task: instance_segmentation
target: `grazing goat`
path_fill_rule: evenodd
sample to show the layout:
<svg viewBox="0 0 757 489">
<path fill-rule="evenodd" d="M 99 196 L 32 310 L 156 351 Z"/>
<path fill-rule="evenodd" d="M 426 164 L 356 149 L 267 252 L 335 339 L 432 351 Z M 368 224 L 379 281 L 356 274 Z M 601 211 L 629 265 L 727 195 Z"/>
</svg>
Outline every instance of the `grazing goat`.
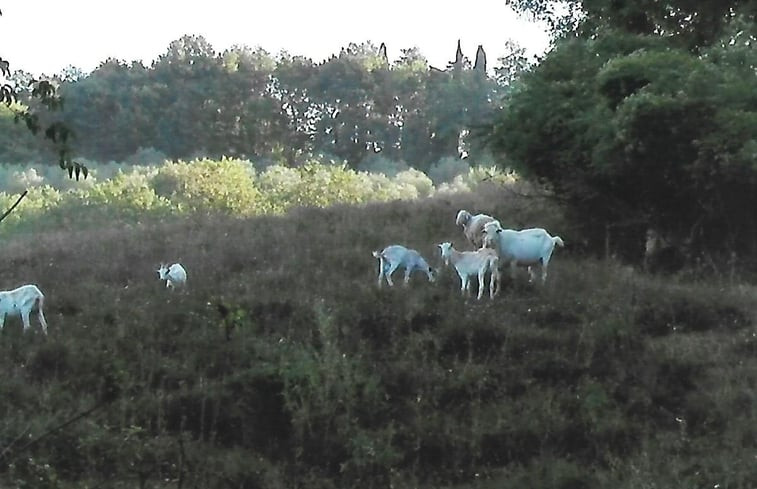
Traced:
<svg viewBox="0 0 757 489">
<path fill-rule="evenodd" d="M 166 280 L 166 288 L 174 288 L 177 286 L 182 286 L 186 284 L 187 276 L 186 272 L 182 265 L 178 263 L 175 263 L 167 267 L 162 262 L 160 267 L 157 271 L 160 280 Z"/>
<path fill-rule="evenodd" d="M 534 279 L 533 265 L 541 264 L 541 279 L 543 284 L 546 280 L 548 265 L 555 245 L 564 246 L 563 240 L 558 236 L 553 237 L 545 230 L 541 228 L 535 228 L 520 230 L 503 229 L 497 220 L 488 223 L 484 226 L 485 240 L 485 245 L 495 249 L 499 256 L 499 263 L 504 266 L 510 264 L 512 277 L 515 277 L 516 266 L 527 266 L 531 283 Z"/>
<path fill-rule="evenodd" d="M 410 249 L 400 245 L 391 245 L 386 247 L 381 251 L 372 251 L 373 256 L 379 260 L 378 286 L 382 287 L 382 278 L 385 278 L 390 287 L 394 285 L 391 276 L 397 268 L 401 267 L 405 268 L 404 285 L 408 285 L 412 271 L 419 270 L 427 274 L 429 282 L 434 282 L 435 279 L 433 270 L 422 256 L 416 250 Z"/>
<path fill-rule="evenodd" d="M 470 278 L 473 274 L 478 276 L 478 292 L 477 299 L 481 300 L 485 286 L 485 276 L 487 272 L 491 273 L 489 288 L 490 299 L 493 299 L 495 294 L 495 287 L 499 282 L 498 259 L 496 251 L 486 248 L 482 248 L 476 251 L 462 251 L 455 250 L 451 243 L 445 242 L 438 245 L 446 265 L 452 264 L 456 270 L 461 280 L 461 294 L 470 293 Z"/>
<path fill-rule="evenodd" d="M 472 216 L 467 210 L 460 210 L 457 215 L 456 220 L 456 224 L 462 226 L 464 235 L 473 246 L 480 249 L 483 245 L 484 237 L 483 227 L 489 222 L 494 221 L 494 218 L 485 214 L 479 214 Z"/>
<path fill-rule="evenodd" d="M 28 284 L 9 291 L 0 291 L 0 331 L 3 329 L 6 316 L 9 314 L 14 315 L 20 315 L 23 322 L 23 331 L 30 329 L 30 313 L 35 306 L 37 307 L 39 320 L 44 334 L 47 335 L 47 324 L 43 312 L 44 296 L 36 285 Z"/>
</svg>

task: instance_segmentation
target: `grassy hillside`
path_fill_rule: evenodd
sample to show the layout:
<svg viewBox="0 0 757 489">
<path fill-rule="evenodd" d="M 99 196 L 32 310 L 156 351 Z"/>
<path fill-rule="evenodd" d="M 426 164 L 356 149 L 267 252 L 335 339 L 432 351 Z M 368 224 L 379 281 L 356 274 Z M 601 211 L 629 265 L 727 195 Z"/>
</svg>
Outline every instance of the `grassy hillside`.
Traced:
<svg viewBox="0 0 757 489">
<path fill-rule="evenodd" d="M 757 480 L 757 447 L 755 289 L 710 278 L 696 283 L 644 275 L 627 267 L 579 256 L 570 247 L 581 239 L 547 202 L 493 191 L 477 194 L 456 194 L 418 201 L 293 210 L 286 215 L 245 218 L 191 216 L 130 226 L 51 232 L 6 241 L 0 271 L 3 289 L 34 281 L 45 291 L 50 335 L 22 334 L 19 319 L 9 319 L 0 337 L 0 487 L 367 488 L 676 488 L 709 487 L 752 488 Z M 556 250 L 546 286 L 530 286 L 524 273 L 492 302 L 461 299 L 453 272 L 445 269 L 436 285 L 414 276 L 411 288 L 377 289 L 377 264 L 370 251 L 397 242 L 416 248 L 438 266 L 435 244 L 448 239 L 461 248 L 465 242 L 453 219 L 460 208 L 494 213 L 508 226 L 542 225 L 565 240 L 568 247 Z M 188 270 L 189 289 L 181 293 L 166 292 L 154 271 L 162 260 L 180 260 Z"/>
</svg>

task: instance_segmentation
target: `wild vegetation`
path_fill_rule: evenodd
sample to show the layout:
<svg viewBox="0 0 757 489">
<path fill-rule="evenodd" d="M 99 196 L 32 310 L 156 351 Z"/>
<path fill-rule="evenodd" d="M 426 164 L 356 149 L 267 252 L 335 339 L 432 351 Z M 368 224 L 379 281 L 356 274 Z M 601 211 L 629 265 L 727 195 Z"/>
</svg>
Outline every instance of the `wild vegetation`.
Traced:
<svg viewBox="0 0 757 489">
<path fill-rule="evenodd" d="M 497 107 L 495 95 L 506 88 L 505 78 L 488 76 L 485 59 L 473 65 L 458 46 L 450 45 L 450 65 L 432 69 L 418 48 L 403 49 L 399 59 L 389 61 L 384 50 L 371 43 L 350 43 L 337 55 L 321 63 L 286 53 L 272 54 L 259 47 L 235 46 L 218 53 L 203 36 L 187 35 L 170 43 L 165 53 L 150 65 L 108 58 L 89 74 L 73 68 L 54 77 L 65 103 L 55 114 L 73 133 L 71 141 L 77 161 L 160 162 L 164 160 L 231 157 L 283 161 L 290 167 L 303 163 L 310 154 L 324 154 L 358 169 L 377 171 L 385 158 L 426 172 L 449 157 L 467 156 L 479 166 L 493 160 L 481 142 L 469 135 L 470 129 L 488 119 Z M 50 159 L 50 149 L 46 145 L 13 143 L 30 139 L 22 127 L 11 124 L 16 110 L 0 110 L 0 126 L 8 129 L 0 134 L 0 162 L 18 163 Z M 490 63 L 510 78 L 527 66 L 523 48 L 512 43 L 512 56 L 507 68 Z M 11 78 L 19 87 L 26 88 L 32 75 L 16 71 Z M 18 98 L 36 109 L 44 108 L 24 90 Z M 48 111 L 39 111 L 41 120 L 54 118 Z"/>
<path fill-rule="evenodd" d="M 518 79 L 516 88 L 508 92 L 489 134 L 496 154 L 508 154 L 508 164 L 529 178 L 546 182 L 563 198 L 592 240 L 601 241 L 609 233 L 620 253 L 631 255 L 635 250 L 624 250 L 622 245 L 651 226 L 688 249 L 692 257 L 703 252 L 723 259 L 733 252 L 745 256 L 756 256 L 757 234 L 752 211 L 756 206 L 757 93 L 749 88 L 757 84 L 757 22 L 757 1 L 743 0 L 706 4 L 684 0 L 664 2 L 642 1 L 627 5 L 616 2 L 566 0 L 565 19 L 551 11 L 556 25 L 577 21 L 571 29 L 561 29 L 560 40 L 541 62 Z M 514 4 L 549 17 L 550 1 L 512 0 Z"/>
<path fill-rule="evenodd" d="M 7 208 L 21 190 L 31 189 L 23 204 L 2 223 L 3 259 L 0 264 L 3 289 L 34 282 L 45 292 L 49 335 L 22 333 L 20 319 L 8 319 L 0 337 L 0 486 L 28 488 L 121 487 L 348 488 L 750 488 L 757 480 L 755 272 L 755 75 L 755 0 L 710 3 L 511 0 L 509 4 L 550 22 L 555 34 L 553 50 L 532 66 L 517 48 L 490 73 L 458 52 L 447 68 L 434 69 L 412 48 L 393 61 L 371 43 L 351 44 L 325 63 L 238 46 L 218 54 L 201 36 L 183 36 L 150 66 L 109 59 L 89 75 L 72 68 L 54 78 L 67 102 L 63 108 L 50 86 L 0 64 L 0 183 L 0 206 Z M 461 250 L 467 243 L 454 219 L 460 208 L 496 216 L 506 228 L 543 227 L 564 239 L 543 286 L 503 274 L 503 290 L 492 302 L 461 298 L 455 272 L 442 266 L 436 244 L 448 240 Z M 415 276 L 410 288 L 376 287 L 377 262 L 370 252 L 396 242 L 418 250 L 442 273 L 436 284 Z M 685 249 L 686 267 L 669 276 L 642 272 L 638 265 L 647 228 Z M 19 114 L 29 129 L 49 128 L 64 167 L 72 172 L 91 167 L 91 178 L 77 183 L 39 166 L 57 155 L 12 121 Z M 164 261 L 180 261 L 189 272 L 186 290 L 167 291 L 154 270 Z M 81 167 L 65 161 L 72 141 Z M 525 179 L 491 167 L 516 169 Z M 63 123 L 44 110 L 51 104 Z"/>
<path fill-rule="evenodd" d="M 261 488 L 404 487 L 551 488 L 606 487 L 752 487 L 757 475 L 753 461 L 757 443 L 754 385 L 757 380 L 754 288 L 720 276 L 697 282 L 683 277 L 653 277 L 617 263 L 580 256 L 569 245 L 581 239 L 549 201 L 496 187 L 414 201 L 296 208 L 284 215 L 239 217 L 217 214 L 151 219 L 133 225 L 39 232 L 6 240 L 0 271 L 4 284 L 37 283 L 45 293 L 49 334 L 22 334 L 20 320 L 8 319 L 0 344 L 1 485 L 8 487 L 230 487 Z M 466 246 L 454 216 L 459 208 L 480 209 L 513 226 L 542 225 L 561 234 L 569 246 L 557 251 L 545 286 L 528 285 L 525 272 L 512 282 L 507 275 L 503 291 L 493 302 L 461 298 L 453 270 L 441 268 L 435 285 L 416 275 L 408 288 L 376 288 L 376 262 L 370 252 L 395 241 L 420 250 L 434 266 L 442 266 L 435 244 L 447 240 Z M 154 271 L 165 260 L 179 260 L 189 271 L 186 292 L 169 293 Z"/>
<path fill-rule="evenodd" d="M 514 185 L 532 191 L 531 186 L 518 181 L 517 175 L 490 167 L 471 168 L 447 181 L 435 182 L 423 173 L 412 168 L 389 175 L 352 170 L 345 165 L 314 157 L 300 167 L 293 168 L 277 164 L 258 169 L 253 162 L 226 158 L 216 161 L 205 159 L 182 162 L 167 162 L 161 165 L 98 165 L 86 181 L 72 181 L 57 169 L 37 166 L 0 165 L 0 207 L 8 209 L 23 190 L 30 190 L 22 204 L 0 225 L 0 236 L 8 237 L 21 233 L 34 233 L 48 230 L 98 227 L 110 223 L 136 224 L 155 218 L 177 215 L 221 213 L 232 216 L 247 216 L 282 213 L 299 206 L 322 207 L 335 204 L 357 204 L 395 200 L 413 200 L 424 197 L 475 190 L 482 184 Z"/>
</svg>

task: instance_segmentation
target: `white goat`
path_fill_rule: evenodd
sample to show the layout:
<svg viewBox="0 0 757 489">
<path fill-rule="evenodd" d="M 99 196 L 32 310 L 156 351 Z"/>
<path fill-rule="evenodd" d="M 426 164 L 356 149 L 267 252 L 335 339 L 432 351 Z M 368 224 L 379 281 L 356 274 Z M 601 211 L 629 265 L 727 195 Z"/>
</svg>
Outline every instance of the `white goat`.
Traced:
<svg viewBox="0 0 757 489">
<path fill-rule="evenodd" d="M 483 229 L 486 223 L 494 221 L 494 218 L 485 214 L 479 214 L 472 216 L 467 210 L 460 210 L 457 215 L 455 224 L 463 227 L 463 232 L 468 241 L 477 248 L 481 248 L 483 245 L 484 236 Z"/>
<path fill-rule="evenodd" d="M 452 264 L 456 270 L 461 280 L 461 293 L 465 294 L 470 292 L 470 278 L 473 274 L 478 276 L 478 292 L 477 299 L 481 300 L 485 286 L 485 276 L 487 272 L 491 273 L 489 288 L 490 299 L 493 299 L 495 292 L 495 286 L 499 282 L 498 259 L 496 251 L 488 248 L 482 248 L 476 251 L 464 251 L 462 252 L 455 250 L 451 243 L 445 242 L 438 245 L 446 265 Z"/>
<path fill-rule="evenodd" d="M 37 307 L 39 320 L 44 334 L 47 335 L 47 324 L 43 312 L 44 296 L 36 285 L 28 284 L 9 291 L 0 291 L 0 330 L 3 330 L 5 319 L 8 314 L 21 316 L 23 323 L 23 331 L 30 329 L 30 313 L 35 306 Z"/>
<path fill-rule="evenodd" d="M 516 266 L 527 266 L 531 281 L 535 280 L 532 266 L 541 264 L 541 278 L 542 282 L 546 281 L 548 265 L 555 245 L 564 246 L 563 240 L 558 236 L 553 237 L 545 230 L 541 228 L 531 228 L 518 231 L 509 229 L 503 229 L 497 220 L 485 224 L 484 229 L 486 246 L 494 248 L 499 256 L 499 264 L 504 265 L 510 264 L 513 279 L 515 275 Z"/>
<path fill-rule="evenodd" d="M 166 280 L 166 288 L 174 288 L 177 286 L 182 286 L 186 284 L 187 276 L 186 271 L 181 264 L 175 263 L 167 267 L 162 262 L 160 267 L 157 271 L 160 280 Z"/>
<path fill-rule="evenodd" d="M 415 270 L 419 270 L 427 274 L 429 282 L 434 282 L 435 280 L 433 269 L 429 266 L 425 259 L 416 250 L 407 248 L 401 245 L 391 245 L 386 247 L 381 251 L 372 251 L 373 256 L 379 260 L 378 286 L 382 287 L 382 278 L 385 278 L 390 287 L 394 285 L 391 276 L 397 268 L 401 267 L 405 268 L 404 283 L 407 286 L 409 282 L 411 273 Z"/>
</svg>

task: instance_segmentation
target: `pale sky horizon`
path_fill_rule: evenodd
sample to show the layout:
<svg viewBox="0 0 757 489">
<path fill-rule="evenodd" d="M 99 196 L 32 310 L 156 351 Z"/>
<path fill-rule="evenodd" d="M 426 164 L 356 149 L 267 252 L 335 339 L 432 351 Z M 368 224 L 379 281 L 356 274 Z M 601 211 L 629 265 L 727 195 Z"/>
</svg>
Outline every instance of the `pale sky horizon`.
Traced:
<svg viewBox="0 0 757 489">
<path fill-rule="evenodd" d="M 351 42 L 386 43 L 390 62 L 398 59 L 401 49 L 417 47 L 433 67 L 443 68 L 453 60 L 458 38 L 461 42 L 463 54 L 473 61 L 479 43 L 485 48 L 489 69 L 506 53 L 506 41 L 512 40 L 523 46 L 530 57 L 541 54 L 548 48 L 549 38 L 544 26 L 519 17 L 501 0 L 468 0 L 461 6 L 446 2 L 436 6 L 434 2 L 403 0 L 385 0 L 380 4 L 340 0 L 317 2 L 298 0 L 280 0 L 262 5 L 230 0 L 216 0 L 212 2 L 166 0 L 119 2 L 74 0 L 60 1 L 0 0 L 0 57 L 9 62 L 11 70 L 22 70 L 37 75 L 54 75 L 71 65 L 89 73 L 109 57 L 129 62 L 139 60 L 148 66 L 159 56 L 166 52 L 170 43 L 184 35 L 203 35 L 218 54 L 235 45 L 259 46 L 275 56 L 283 49 L 292 55 L 303 55 L 318 63 L 337 53 Z"/>
</svg>

